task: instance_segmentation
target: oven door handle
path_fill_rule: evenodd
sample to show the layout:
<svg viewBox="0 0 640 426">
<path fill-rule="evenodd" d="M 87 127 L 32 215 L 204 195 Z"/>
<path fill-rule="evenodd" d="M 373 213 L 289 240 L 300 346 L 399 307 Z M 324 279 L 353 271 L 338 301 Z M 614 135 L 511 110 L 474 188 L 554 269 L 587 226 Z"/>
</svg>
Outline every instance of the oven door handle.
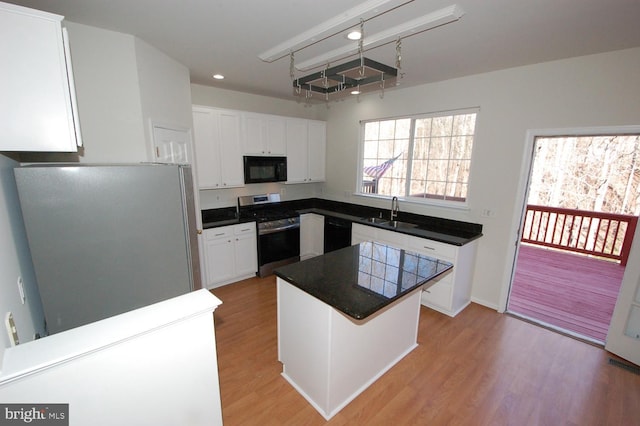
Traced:
<svg viewBox="0 0 640 426">
<path fill-rule="evenodd" d="M 298 228 L 299 228 L 301 224 L 297 223 L 295 224 L 287 225 L 282 227 L 274 228 L 259 230 L 258 235 L 265 235 L 274 233 L 286 230 Z"/>
</svg>

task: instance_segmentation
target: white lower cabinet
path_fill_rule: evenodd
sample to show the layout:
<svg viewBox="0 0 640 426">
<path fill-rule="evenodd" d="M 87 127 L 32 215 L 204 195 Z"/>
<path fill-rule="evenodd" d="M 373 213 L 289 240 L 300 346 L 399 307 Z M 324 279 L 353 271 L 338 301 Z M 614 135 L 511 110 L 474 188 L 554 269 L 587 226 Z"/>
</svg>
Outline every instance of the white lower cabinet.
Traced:
<svg viewBox="0 0 640 426">
<path fill-rule="evenodd" d="M 323 254 L 324 250 L 324 216 L 316 214 L 310 213 L 300 215 L 300 259 L 303 260 Z"/>
<path fill-rule="evenodd" d="M 377 229 L 372 227 L 367 226 L 355 223 L 352 223 L 352 245 L 358 244 L 363 242 L 376 240 L 376 233 Z"/>
<path fill-rule="evenodd" d="M 234 234 L 235 272 L 235 277 L 240 277 L 242 278 L 255 275 L 257 271 L 257 241 L 255 223 L 251 222 L 246 224 L 235 226 Z"/>
<path fill-rule="evenodd" d="M 204 252 L 206 276 L 205 286 L 209 289 L 221 286 L 236 281 L 254 276 L 257 271 L 257 243 L 256 226 L 254 222 L 207 229 L 203 231 L 204 239 Z"/>
<path fill-rule="evenodd" d="M 477 241 L 473 241 L 462 246 L 458 246 L 369 226 L 358 224 L 353 224 L 352 231 L 352 243 L 355 244 L 366 241 L 376 241 L 390 245 L 399 247 L 450 262 L 454 265 L 453 269 L 436 279 L 436 283 L 423 291 L 421 301 L 423 305 L 453 317 L 463 310 L 471 302 L 471 295 L 472 277 L 477 247 Z"/>
</svg>

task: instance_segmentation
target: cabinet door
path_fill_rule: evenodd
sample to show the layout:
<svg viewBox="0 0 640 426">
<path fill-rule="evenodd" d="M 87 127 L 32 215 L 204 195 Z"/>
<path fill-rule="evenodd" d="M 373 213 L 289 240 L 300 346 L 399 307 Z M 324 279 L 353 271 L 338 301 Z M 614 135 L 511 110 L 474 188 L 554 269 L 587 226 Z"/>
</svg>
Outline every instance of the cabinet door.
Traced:
<svg viewBox="0 0 640 426">
<path fill-rule="evenodd" d="M 244 185 L 241 142 L 240 136 L 241 132 L 241 127 L 240 114 L 232 111 L 221 111 L 219 114 L 219 136 L 217 142 L 219 146 L 220 157 L 219 157 L 221 177 L 221 187 L 235 187 Z"/>
<path fill-rule="evenodd" d="M 227 282 L 233 278 L 234 274 L 234 261 L 233 236 L 224 236 L 224 237 L 212 239 L 205 239 L 206 269 L 207 273 L 207 288 L 211 288 L 216 286 L 216 284 Z"/>
<path fill-rule="evenodd" d="M 283 117 L 273 116 L 267 116 L 265 119 L 265 140 L 266 154 L 276 156 L 285 156 L 286 152 L 286 129 L 285 120 Z"/>
<path fill-rule="evenodd" d="M 300 217 L 300 256 L 302 261 L 308 258 L 313 257 L 313 239 L 314 235 L 313 228 L 312 214 L 301 214 Z"/>
<path fill-rule="evenodd" d="M 265 144 L 265 129 L 263 115 L 253 114 L 243 114 L 243 152 L 247 155 L 265 155 L 266 151 Z"/>
<path fill-rule="evenodd" d="M 252 233 L 246 233 L 235 236 L 235 276 L 239 277 L 256 274 L 257 270 L 257 242 L 255 233 L 255 229 Z"/>
<path fill-rule="evenodd" d="M 397 232 L 381 229 L 377 229 L 375 241 L 394 247 L 403 249 L 406 248 L 407 242 L 407 235 Z"/>
<path fill-rule="evenodd" d="M 302 183 L 307 181 L 308 175 L 308 139 L 307 120 L 299 119 L 286 119 L 286 141 L 287 163 L 287 183 Z"/>
<path fill-rule="evenodd" d="M 212 110 L 203 108 L 193 108 L 194 139 L 196 167 L 198 178 L 198 182 L 200 189 L 210 189 L 219 188 L 221 179 L 220 170 L 220 158 L 217 141 L 218 117 Z"/>
<path fill-rule="evenodd" d="M 355 223 L 352 226 L 352 245 L 353 245 L 368 241 L 376 241 L 376 228 Z"/>
<path fill-rule="evenodd" d="M 308 181 L 313 182 L 317 182 L 325 180 L 326 137 L 326 123 L 319 121 L 309 121 L 308 126 Z"/>
<path fill-rule="evenodd" d="M 300 216 L 300 256 L 302 260 L 323 254 L 324 248 L 324 216 L 310 213 L 311 214 L 304 214 Z"/>
<path fill-rule="evenodd" d="M 243 116 L 243 126 L 244 130 L 243 137 L 243 154 L 251 155 L 284 156 L 286 152 L 286 141 L 285 118 L 279 116 L 263 114 L 255 114 L 245 113 Z"/>
<path fill-rule="evenodd" d="M 31 151 L 76 152 L 80 141 L 78 117 L 75 113 L 75 91 L 71 71 L 71 65 L 66 48 L 61 23 L 63 17 L 6 3 L 0 3 L 0 70 L 0 142 L 0 150 L 9 151 Z"/>
</svg>

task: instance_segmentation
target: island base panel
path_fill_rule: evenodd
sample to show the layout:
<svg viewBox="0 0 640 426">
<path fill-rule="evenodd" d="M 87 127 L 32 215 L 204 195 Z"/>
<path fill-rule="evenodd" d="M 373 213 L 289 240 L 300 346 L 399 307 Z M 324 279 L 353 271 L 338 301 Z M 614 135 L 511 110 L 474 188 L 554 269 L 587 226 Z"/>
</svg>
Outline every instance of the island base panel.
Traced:
<svg viewBox="0 0 640 426">
<path fill-rule="evenodd" d="M 283 365 L 283 376 L 327 421 L 417 346 L 417 336 L 421 289 L 417 289 L 362 321 L 355 320 L 290 284 L 285 280 L 278 278 L 278 356 Z"/>
</svg>

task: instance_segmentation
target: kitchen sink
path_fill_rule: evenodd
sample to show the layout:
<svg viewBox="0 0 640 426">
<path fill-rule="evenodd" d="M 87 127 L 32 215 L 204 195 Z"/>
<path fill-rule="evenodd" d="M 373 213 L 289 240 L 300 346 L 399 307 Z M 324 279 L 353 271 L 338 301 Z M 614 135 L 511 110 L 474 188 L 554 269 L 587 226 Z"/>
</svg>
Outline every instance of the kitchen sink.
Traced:
<svg viewBox="0 0 640 426">
<path fill-rule="evenodd" d="M 395 229 L 410 228 L 414 228 L 419 226 L 417 224 L 400 221 L 395 220 L 391 221 L 390 220 L 376 217 L 370 217 L 366 218 L 361 219 L 369 223 L 381 225 L 390 227 Z"/>
<path fill-rule="evenodd" d="M 414 228 L 418 226 L 417 224 L 394 220 L 392 221 L 388 221 L 386 224 L 392 227 L 397 229 L 400 228 Z"/>
<path fill-rule="evenodd" d="M 379 224 L 388 224 L 389 222 L 389 220 L 381 218 L 375 217 L 369 217 L 367 218 L 362 218 L 362 220 L 368 222 L 368 223 Z"/>
</svg>

